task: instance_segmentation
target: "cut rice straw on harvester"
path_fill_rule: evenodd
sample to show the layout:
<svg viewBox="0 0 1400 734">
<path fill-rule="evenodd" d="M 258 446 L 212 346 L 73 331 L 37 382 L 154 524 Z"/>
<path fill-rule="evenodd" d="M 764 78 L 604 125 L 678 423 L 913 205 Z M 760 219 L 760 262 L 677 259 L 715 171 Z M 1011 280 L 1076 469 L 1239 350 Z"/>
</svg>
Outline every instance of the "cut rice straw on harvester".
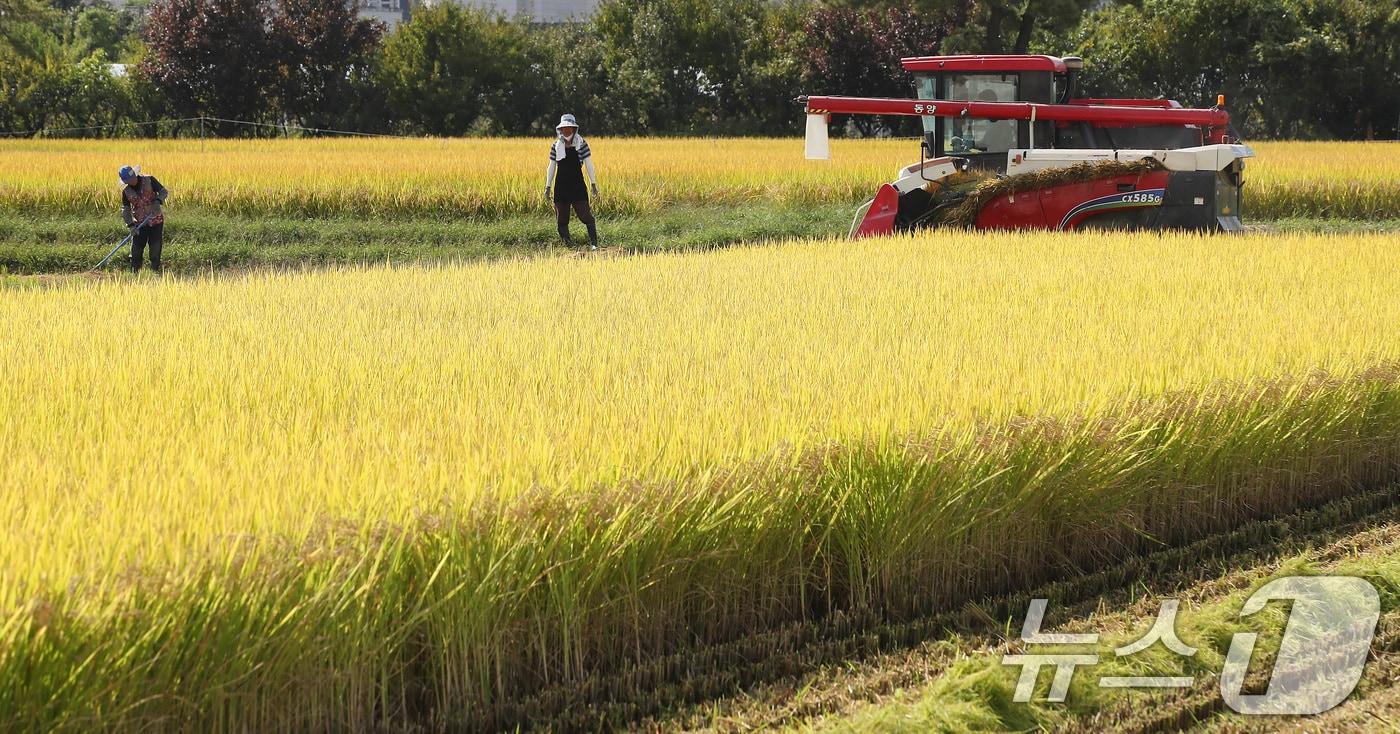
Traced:
<svg viewBox="0 0 1400 734">
<path fill-rule="evenodd" d="M 1022 174 L 989 177 L 971 189 L 961 201 L 945 210 L 939 220 L 940 225 L 968 228 L 973 226 L 982 208 L 997 197 L 1058 186 L 1126 175 L 1137 175 L 1162 169 L 1162 164 L 1151 157 L 1134 161 L 1124 161 L 1112 160 L 1080 163 L 1065 167 L 1042 169 Z"/>
</svg>

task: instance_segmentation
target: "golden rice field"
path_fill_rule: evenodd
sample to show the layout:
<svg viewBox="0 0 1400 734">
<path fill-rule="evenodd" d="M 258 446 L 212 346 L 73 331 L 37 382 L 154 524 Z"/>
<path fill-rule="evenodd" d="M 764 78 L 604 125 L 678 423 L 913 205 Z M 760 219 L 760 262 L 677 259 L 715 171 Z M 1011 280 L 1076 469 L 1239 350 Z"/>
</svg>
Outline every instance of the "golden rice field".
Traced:
<svg viewBox="0 0 1400 734">
<path fill-rule="evenodd" d="M 217 141 L 127 140 L 112 141 L 0 140 L 0 164 L 7 172 L 7 186 L 0 193 L 0 210 L 35 210 L 51 214 L 110 211 L 117 196 L 116 169 L 128 163 L 139 163 L 176 191 L 178 206 L 242 215 L 281 214 L 365 217 L 391 215 L 490 217 L 545 208 L 542 193 L 548 139 L 471 139 L 413 140 L 318 139 Z M 638 214 L 677 204 L 862 202 L 898 168 L 918 158 L 918 143 L 908 140 L 836 140 L 831 162 L 805 162 L 800 139 L 659 139 L 599 138 L 592 141 L 608 212 Z M 1400 142 L 1266 142 L 1252 144 L 1258 157 L 1248 163 L 1246 217 L 1260 219 L 1291 217 L 1400 218 Z"/>
<path fill-rule="evenodd" d="M 1400 477 L 1400 300 L 1394 297 L 1400 252 L 1390 235 L 1205 237 L 1185 235 L 942 233 L 909 238 L 781 244 L 684 255 L 373 268 L 196 279 L 73 281 L 51 288 L 0 291 L 0 457 L 0 706 L 18 729 L 369 729 L 411 722 L 447 729 L 512 726 L 536 692 L 680 649 L 837 612 L 919 613 L 1343 494 Z"/>
</svg>

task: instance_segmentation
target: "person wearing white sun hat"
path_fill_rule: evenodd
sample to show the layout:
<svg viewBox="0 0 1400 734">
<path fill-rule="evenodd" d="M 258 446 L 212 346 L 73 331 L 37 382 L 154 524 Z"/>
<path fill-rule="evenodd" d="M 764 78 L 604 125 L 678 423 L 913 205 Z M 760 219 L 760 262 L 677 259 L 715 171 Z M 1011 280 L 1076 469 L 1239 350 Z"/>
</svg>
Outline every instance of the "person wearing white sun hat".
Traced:
<svg viewBox="0 0 1400 734">
<path fill-rule="evenodd" d="M 569 231 L 570 209 L 574 211 L 587 229 L 591 249 L 597 250 L 598 238 L 595 219 L 591 211 L 589 200 L 589 190 L 585 188 L 583 173 L 586 168 L 592 194 L 596 199 L 598 192 L 596 173 L 587 141 L 578 132 L 579 126 L 573 114 L 563 114 L 556 128 L 557 136 L 550 149 L 544 198 L 552 203 L 555 209 L 559 234 L 566 246 L 573 246 Z"/>
</svg>

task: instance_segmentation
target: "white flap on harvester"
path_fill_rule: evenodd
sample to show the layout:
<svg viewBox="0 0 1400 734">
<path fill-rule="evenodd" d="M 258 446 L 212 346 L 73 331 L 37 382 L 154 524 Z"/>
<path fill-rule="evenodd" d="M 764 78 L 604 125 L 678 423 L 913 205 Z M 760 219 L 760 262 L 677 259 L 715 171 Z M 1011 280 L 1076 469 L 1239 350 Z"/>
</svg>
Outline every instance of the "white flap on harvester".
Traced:
<svg viewBox="0 0 1400 734">
<path fill-rule="evenodd" d="M 805 158 L 809 160 L 830 160 L 827 114 L 807 114 L 806 119 Z"/>
</svg>

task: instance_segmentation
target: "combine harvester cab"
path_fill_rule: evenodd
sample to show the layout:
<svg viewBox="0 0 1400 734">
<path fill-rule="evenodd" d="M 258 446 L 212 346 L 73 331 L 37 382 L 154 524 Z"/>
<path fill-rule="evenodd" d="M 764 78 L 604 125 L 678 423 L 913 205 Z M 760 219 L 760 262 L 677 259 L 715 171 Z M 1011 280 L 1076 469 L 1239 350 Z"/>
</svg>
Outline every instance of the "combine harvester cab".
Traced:
<svg viewBox="0 0 1400 734">
<path fill-rule="evenodd" d="M 1076 97 L 1080 59 L 1020 55 L 904 58 L 903 66 L 915 76 L 917 99 L 806 96 L 808 159 L 829 159 L 827 126 L 830 114 L 907 115 L 922 117 L 924 130 L 920 161 L 904 168 L 855 214 L 851 237 L 883 234 L 930 226 L 958 226 L 985 229 L 1182 229 L 1212 231 L 1240 231 L 1244 160 L 1254 153 L 1232 136 L 1223 97 L 1210 109 L 1186 109 L 1173 100 L 1097 99 Z"/>
</svg>

